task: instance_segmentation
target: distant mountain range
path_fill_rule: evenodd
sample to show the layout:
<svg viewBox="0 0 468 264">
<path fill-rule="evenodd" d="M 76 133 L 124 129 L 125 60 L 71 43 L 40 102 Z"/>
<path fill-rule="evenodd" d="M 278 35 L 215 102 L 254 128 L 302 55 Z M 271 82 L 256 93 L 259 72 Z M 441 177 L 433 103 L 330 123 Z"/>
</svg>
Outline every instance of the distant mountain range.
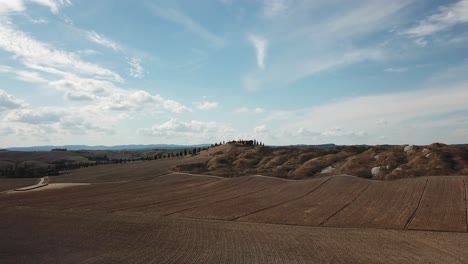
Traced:
<svg viewBox="0 0 468 264">
<path fill-rule="evenodd" d="M 152 150 L 156 149 L 161 150 L 171 150 L 176 149 L 199 148 L 210 146 L 211 144 L 182 145 L 174 144 L 151 144 L 147 145 L 137 144 L 132 144 L 128 145 L 123 145 L 109 146 L 99 145 L 95 146 L 83 145 L 63 145 L 59 146 L 51 145 L 42 146 L 20 147 L 15 147 L 3 148 L 4 150 L 17 151 L 49 151 L 55 149 L 80 150 L 109 150 L 113 151 L 130 150 Z M 272 147 L 281 147 L 304 148 L 311 148 L 330 149 L 334 149 L 339 145 L 331 144 L 308 145 L 306 144 L 296 144 L 298 145 L 276 146 L 269 146 Z"/>
<path fill-rule="evenodd" d="M 185 145 L 169 144 L 160 144 L 140 145 L 133 144 L 129 145 L 124 145 L 108 146 L 100 145 L 96 146 L 80 145 L 70 145 L 54 146 L 50 145 L 46 146 L 17 147 L 3 148 L 11 151 L 49 151 L 53 149 L 81 150 L 109 150 L 113 151 L 128 150 L 156 150 L 154 149 L 163 150 L 181 149 L 192 148 L 200 148 L 210 146 L 210 144 Z"/>
<path fill-rule="evenodd" d="M 212 144 L 181 145 L 175 144 L 150 144 L 146 145 L 142 144 L 131 144 L 129 145 L 121 145 L 109 146 L 99 145 L 95 146 L 81 145 L 69 145 L 55 146 L 51 145 L 43 146 L 19 147 L 13 147 L 3 148 L 3 150 L 18 151 L 49 151 L 53 149 L 82 150 L 108 150 L 112 151 L 131 150 L 139 151 L 150 150 L 173 150 L 177 149 L 200 148 L 207 147 Z M 329 144 L 307 145 L 308 144 L 286 145 L 269 146 L 272 147 L 281 147 L 304 148 L 336 149 L 334 148 L 345 145 L 338 145 L 331 143 Z M 356 146 L 370 147 L 371 145 L 360 144 L 362 145 L 353 145 Z M 468 146 L 468 144 L 452 144 L 458 146 Z M 397 146 L 395 145 L 383 145 L 386 146 Z"/>
</svg>

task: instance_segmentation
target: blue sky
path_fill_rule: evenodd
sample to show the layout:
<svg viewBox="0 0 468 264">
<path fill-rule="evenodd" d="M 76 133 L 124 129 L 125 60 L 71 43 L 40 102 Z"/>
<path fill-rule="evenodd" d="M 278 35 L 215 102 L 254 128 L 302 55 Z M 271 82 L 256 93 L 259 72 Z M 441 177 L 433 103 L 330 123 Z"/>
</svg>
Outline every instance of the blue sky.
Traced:
<svg viewBox="0 0 468 264">
<path fill-rule="evenodd" d="M 254 137 L 269 144 L 393 144 L 468 143 L 468 1 L 433 1 L 411 0 L 377 1 L 251 0 L 173 1 L 0 0 L 0 147 L 40 145 L 82 144 L 101 145 L 167 143 L 190 144 Z"/>
</svg>

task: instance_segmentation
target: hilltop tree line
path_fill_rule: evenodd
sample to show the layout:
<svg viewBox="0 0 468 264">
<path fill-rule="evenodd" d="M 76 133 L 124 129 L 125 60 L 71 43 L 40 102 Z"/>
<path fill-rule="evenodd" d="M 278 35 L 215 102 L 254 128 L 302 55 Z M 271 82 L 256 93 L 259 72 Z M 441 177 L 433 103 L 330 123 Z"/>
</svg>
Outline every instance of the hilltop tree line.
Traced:
<svg viewBox="0 0 468 264">
<path fill-rule="evenodd" d="M 94 166 L 110 164 L 129 163 L 127 162 L 148 161 L 166 158 L 180 157 L 190 155 L 194 155 L 204 150 L 208 150 L 208 146 L 203 148 L 197 148 L 172 151 L 166 151 L 153 155 L 149 155 L 140 157 L 113 159 L 109 159 L 106 155 L 95 157 L 87 157 L 91 161 L 85 162 L 72 162 L 65 160 L 58 161 L 48 164 L 40 164 L 33 162 L 16 162 L 13 164 L 6 165 L 0 168 L 0 177 L 7 178 L 26 178 L 33 177 L 56 176 L 61 174 L 65 171 Z M 65 149 L 55 150 L 52 151 L 66 151 Z"/>
<path fill-rule="evenodd" d="M 230 144 L 234 144 L 234 143 L 246 145 L 251 146 L 265 146 L 265 144 L 264 143 L 257 140 L 256 139 L 250 140 L 238 139 L 240 140 L 236 140 L 228 141 L 227 143 Z M 217 143 L 211 145 L 211 147 L 213 147 L 226 144 L 225 140 L 221 142 Z"/>
<path fill-rule="evenodd" d="M 152 159 L 156 160 L 160 159 L 176 157 L 180 157 L 190 155 L 195 155 L 200 152 L 209 149 L 209 147 L 204 147 L 202 148 L 198 147 L 200 148 L 186 149 L 178 151 L 173 151 L 161 153 L 158 154 L 153 156 L 152 158 L 149 156 L 146 157 L 146 160 L 152 160 Z"/>
<path fill-rule="evenodd" d="M 16 162 L 13 164 L 3 166 L 0 170 L 0 177 L 15 178 L 40 177 L 49 176 L 54 176 L 62 174 L 65 171 L 94 166 L 109 164 L 115 164 L 140 161 L 148 161 L 186 156 L 191 155 L 196 155 L 201 152 L 210 148 L 228 143 L 234 143 L 252 146 L 264 146 L 264 143 L 257 140 L 246 140 L 240 139 L 226 142 L 224 141 L 217 143 L 211 144 L 210 147 L 202 147 L 179 150 L 173 150 L 171 151 L 165 150 L 155 155 L 148 155 L 141 157 L 135 157 L 127 159 L 109 159 L 106 155 L 97 157 L 88 157 L 89 162 L 72 162 L 65 160 L 57 161 L 46 165 L 33 162 Z M 54 149 L 51 151 L 68 151 L 65 149 Z"/>
</svg>

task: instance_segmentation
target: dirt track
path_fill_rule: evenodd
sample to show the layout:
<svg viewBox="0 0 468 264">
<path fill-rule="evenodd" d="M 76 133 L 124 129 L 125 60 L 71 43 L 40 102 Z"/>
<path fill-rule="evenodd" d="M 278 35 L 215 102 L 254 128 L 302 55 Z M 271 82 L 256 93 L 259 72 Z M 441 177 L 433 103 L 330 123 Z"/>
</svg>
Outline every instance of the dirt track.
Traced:
<svg viewBox="0 0 468 264">
<path fill-rule="evenodd" d="M 468 238 L 466 222 L 467 213 L 465 177 L 424 177 L 386 182 L 372 181 L 349 176 L 335 176 L 308 180 L 294 181 L 254 176 L 234 178 L 223 178 L 167 173 L 167 163 L 150 162 L 119 167 L 120 174 L 115 168 L 109 168 L 113 175 L 107 174 L 103 168 L 96 168 L 96 175 L 89 169 L 76 171 L 64 181 L 68 182 L 73 178 L 79 182 L 86 182 L 87 178 L 95 184 L 31 192 L 0 195 L 0 216 L 2 220 L 0 246 L 3 252 L 0 256 L 0 263 L 48 263 L 53 260 L 63 263 L 266 263 L 468 263 Z M 54 178 L 55 182 L 64 180 L 60 178 Z"/>
</svg>

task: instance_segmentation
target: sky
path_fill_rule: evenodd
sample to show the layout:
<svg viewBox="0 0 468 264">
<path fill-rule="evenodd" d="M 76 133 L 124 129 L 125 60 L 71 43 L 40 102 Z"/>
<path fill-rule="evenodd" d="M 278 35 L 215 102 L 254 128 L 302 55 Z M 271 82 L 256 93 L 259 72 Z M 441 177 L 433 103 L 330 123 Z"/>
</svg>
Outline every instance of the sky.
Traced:
<svg viewBox="0 0 468 264">
<path fill-rule="evenodd" d="M 96 145 L 153 144 L 163 143 L 182 144 L 214 143 L 224 140 L 255 138 L 269 145 L 312 144 L 395 144 L 468 143 L 468 0 L 450 1 L 401 0 L 324 1 L 314 0 L 237 0 L 163 1 L 141 0 L 136 1 L 38 0 L 0 0 L 0 147 L 79 144 Z"/>
</svg>

